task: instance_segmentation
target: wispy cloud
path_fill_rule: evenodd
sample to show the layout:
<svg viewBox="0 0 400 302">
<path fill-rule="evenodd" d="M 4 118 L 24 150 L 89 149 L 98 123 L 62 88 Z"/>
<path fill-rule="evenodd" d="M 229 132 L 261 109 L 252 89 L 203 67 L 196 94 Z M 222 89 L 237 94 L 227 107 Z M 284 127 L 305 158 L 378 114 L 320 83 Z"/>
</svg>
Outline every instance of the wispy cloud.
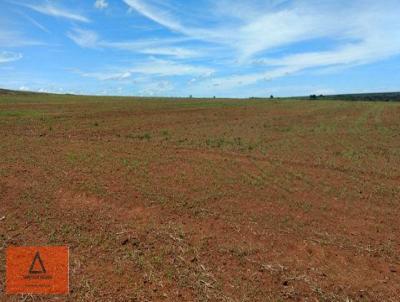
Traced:
<svg viewBox="0 0 400 302">
<path fill-rule="evenodd" d="M 199 51 L 193 50 L 181 47 L 150 47 L 139 50 L 141 53 L 155 55 L 172 56 L 178 58 L 192 58 L 197 57 L 202 55 L 203 54 Z"/>
<path fill-rule="evenodd" d="M 305 69 L 335 65 L 346 65 L 351 66 L 378 61 L 400 53 L 400 20 L 398 16 L 399 3 L 394 0 L 379 2 L 368 0 L 356 0 L 349 3 L 342 1 L 325 1 L 309 0 L 287 1 L 250 1 L 237 4 L 229 1 L 221 1 L 203 11 L 203 14 L 197 14 L 197 20 L 189 20 L 177 11 L 167 8 L 164 1 L 162 6 L 159 1 L 123 0 L 131 9 L 172 31 L 192 38 L 223 45 L 237 63 L 247 65 L 257 57 L 266 71 L 254 72 L 243 75 L 231 75 L 214 80 L 214 85 L 249 85 L 265 79 L 272 79 L 301 71 Z M 301 43 L 311 43 L 319 39 L 327 39 L 333 42 L 330 50 L 303 52 L 288 54 L 284 49 L 290 46 Z M 275 54 L 271 59 L 268 54 L 280 48 L 284 48 L 280 56 Z M 211 17 L 213 22 L 207 22 L 203 16 Z M 190 24 L 202 24 L 201 26 L 194 26 Z M 203 24 L 212 24 L 208 27 Z"/>
<path fill-rule="evenodd" d="M 44 32 L 49 33 L 51 32 L 47 29 L 47 28 L 37 21 L 31 17 L 22 12 L 18 10 L 18 11 L 16 10 L 17 13 L 27 20 L 36 27 Z"/>
<path fill-rule="evenodd" d="M 96 0 L 94 4 L 94 7 L 101 10 L 104 9 L 106 9 L 109 5 L 107 1 L 105 0 Z"/>
<path fill-rule="evenodd" d="M 15 30 L 9 30 L 2 28 L 0 28 L 0 43 L 1 47 L 6 48 L 22 47 L 26 46 L 43 45 L 45 44 L 31 38 L 26 37 L 24 34 L 19 31 Z"/>
<path fill-rule="evenodd" d="M 78 73 L 82 76 L 95 78 L 99 80 L 124 80 L 141 76 L 169 77 L 172 76 L 196 76 L 204 78 L 211 76 L 216 71 L 213 69 L 208 67 L 185 64 L 175 62 L 175 61 L 152 58 L 148 60 L 130 67 L 117 67 L 106 70 L 94 72 L 83 72 L 79 70 L 72 70 L 77 73 Z"/>
<path fill-rule="evenodd" d="M 209 67 L 198 66 L 187 64 L 178 63 L 174 61 L 157 59 L 151 59 L 150 61 L 145 63 L 139 64 L 132 68 L 129 72 L 136 73 L 153 75 L 162 76 L 171 76 L 194 75 L 206 77 L 210 76 L 216 71 Z"/>
<path fill-rule="evenodd" d="M 131 8 L 135 10 L 141 14 L 157 23 L 166 27 L 173 30 L 180 32 L 185 32 L 184 27 L 166 12 L 162 12 L 157 10 L 157 9 L 150 6 L 142 1 L 136 0 L 122 0 Z"/>
<path fill-rule="evenodd" d="M 148 81 L 142 84 L 138 94 L 147 96 L 164 95 L 169 92 L 173 91 L 174 87 L 173 83 L 171 81 L 165 80 L 161 80 L 163 81 Z"/>
<path fill-rule="evenodd" d="M 187 24 L 183 21 L 177 15 L 173 15 L 166 10 L 159 8 L 160 2 L 156 1 L 149 1 L 145 2 L 141 0 L 122 0 L 133 10 L 173 32 L 183 34 L 194 39 L 202 40 L 212 42 L 220 42 L 227 41 L 227 38 L 234 33 L 231 29 L 223 27 L 214 28 L 194 27 Z M 169 1 L 165 1 L 162 5 L 168 6 Z"/>
<path fill-rule="evenodd" d="M 84 30 L 79 28 L 75 28 L 67 33 L 67 36 L 78 45 L 85 48 L 96 48 L 100 46 L 99 43 L 99 38 L 98 34 L 94 31 L 90 30 Z"/>
<path fill-rule="evenodd" d="M 181 43 L 186 41 L 189 39 L 181 38 L 174 38 L 152 39 L 129 41 L 109 41 L 100 38 L 98 33 L 92 30 L 87 30 L 76 28 L 67 33 L 67 36 L 78 45 L 85 48 L 105 48 L 130 51 L 145 54 L 165 56 L 180 58 L 194 58 L 203 55 L 203 51 L 187 48 L 189 47 L 174 46 L 174 44 Z"/>
<path fill-rule="evenodd" d="M 76 12 L 71 11 L 65 8 L 62 8 L 57 6 L 52 2 L 46 2 L 41 4 L 37 4 L 19 3 L 21 5 L 31 9 L 37 12 L 50 16 L 68 19 L 74 21 L 82 22 L 87 23 L 91 22 L 90 19 L 83 15 Z"/>
<path fill-rule="evenodd" d="M 13 52 L 4 51 L 0 51 L 0 63 L 4 63 L 11 62 L 19 60 L 23 57 L 22 54 Z"/>
<path fill-rule="evenodd" d="M 254 6 L 255 1 L 251 1 L 246 4 L 236 4 L 228 1 L 224 1 L 198 14 L 198 16 L 207 16 L 211 14 L 214 18 L 213 26 L 201 27 L 190 26 L 184 16 L 174 15 L 161 7 L 158 1 L 124 0 L 127 5 L 142 15 L 170 30 L 201 40 L 223 44 L 236 49 L 242 56 L 250 56 L 262 51 L 288 44 L 330 35 L 343 30 L 343 26 L 337 24 L 335 15 L 323 13 L 333 5 L 317 5 L 316 1 L 299 0 L 290 7 L 279 10 L 271 10 L 271 4 L 267 1 L 265 5 L 257 5 L 258 11 Z M 198 17 L 197 24 L 207 24 L 202 17 Z M 217 22 L 218 19 L 227 20 L 227 14 L 232 22 Z M 274 1 L 276 5 L 282 2 Z M 329 4 L 329 0 L 322 2 Z"/>
</svg>

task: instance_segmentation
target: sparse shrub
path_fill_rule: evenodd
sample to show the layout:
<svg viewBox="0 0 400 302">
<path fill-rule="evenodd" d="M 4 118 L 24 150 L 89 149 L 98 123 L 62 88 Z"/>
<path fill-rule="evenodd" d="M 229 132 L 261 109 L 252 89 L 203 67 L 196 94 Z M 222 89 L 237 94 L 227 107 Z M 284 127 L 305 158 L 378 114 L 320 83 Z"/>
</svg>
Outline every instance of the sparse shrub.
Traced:
<svg viewBox="0 0 400 302">
<path fill-rule="evenodd" d="M 137 138 L 141 140 L 147 139 L 145 140 L 149 140 L 151 139 L 151 135 L 149 133 L 145 133 L 141 135 L 138 135 Z"/>
<path fill-rule="evenodd" d="M 145 140 L 149 140 L 151 139 L 151 135 L 149 133 L 146 133 L 137 135 L 129 134 L 124 137 L 134 139 L 144 140 L 147 139 Z"/>
<path fill-rule="evenodd" d="M 235 139 L 234 137 L 234 143 L 239 146 L 243 145 L 242 144 L 242 139 L 240 137 L 236 137 Z"/>
<path fill-rule="evenodd" d="M 225 143 L 225 142 L 224 138 L 220 138 L 216 139 L 207 139 L 206 142 L 207 146 L 209 146 L 215 148 L 221 148 Z"/>
</svg>

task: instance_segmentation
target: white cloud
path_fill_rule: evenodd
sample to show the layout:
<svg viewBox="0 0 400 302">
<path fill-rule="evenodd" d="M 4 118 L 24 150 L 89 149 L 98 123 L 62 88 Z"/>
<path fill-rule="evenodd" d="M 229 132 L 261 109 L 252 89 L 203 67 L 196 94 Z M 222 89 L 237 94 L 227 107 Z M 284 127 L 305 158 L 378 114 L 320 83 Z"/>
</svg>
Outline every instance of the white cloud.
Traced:
<svg viewBox="0 0 400 302">
<path fill-rule="evenodd" d="M 240 64 L 247 65 L 256 58 L 263 63 L 265 71 L 223 77 L 216 79 L 211 83 L 207 80 L 208 84 L 216 86 L 250 85 L 262 80 L 280 77 L 310 68 L 331 66 L 335 65 L 350 66 L 369 63 L 385 59 L 400 53 L 400 19 L 398 13 L 400 6 L 397 0 L 376 1 L 370 0 L 355 0 L 350 3 L 345 1 L 329 1 L 309 0 L 287 1 L 282 0 L 270 1 L 251 1 L 236 3 L 230 1 L 222 0 L 214 5 L 192 15 L 186 11 L 182 14 L 168 1 L 161 2 L 154 0 L 123 0 L 127 5 L 138 13 L 163 26 L 170 31 L 195 39 L 219 44 L 225 47 L 227 53 Z M 312 43 L 318 39 L 328 41 L 331 49 L 292 53 L 297 47 L 291 48 L 291 54 L 287 53 L 287 48 L 299 43 Z M 275 53 L 273 59 L 268 56 L 273 50 Z M 195 20 L 186 18 L 193 15 Z"/>
<path fill-rule="evenodd" d="M 84 72 L 77 70 L 72 70 L 82 76 L 94 78 L 100 80 L 124 80 L 141 76 L 167 77 L 176 76 L 195 76 L 205 78 L 211 76 L 215 71 L 214 69 L 202 66 L 198 66 L 187 64 L 178 63 L 173 61 L 153 58 L 142 63 L 137 64 L 131 67 L 119 68 L 115 68 L 98 72 Z"/>
<path fill-rule="evenodd" d="M 80 28 L 75 28 L 75 29 L 67 33 L 67 36 L 72 40 L 78 45 L 85 48 L 94 48 L 98 47 L 99 38 L 97 33 L 95 31 L 79 29 Z"/>
<path fill-rule="evenodd" d="M 138 0 L 124 0 L 124 2 L 132 8 L 153 21 L 162 25 L 168 28 L 179 32 L 183 32 L 185 31 L 184 27 L 166 12 L 161 12 L 155 9 L 143 2 Z"/>
<path fill-rule="evenodd" d="M 95 31 L 76 28 L 66 34 L 66 35 L 78 45 L 85 48 L 105 48 L 130 51 L 144 54 L 166 56 L 183 59 L 184 58 L 190 58 L 202 56 L 204 54 L 199 50 L 194 50 L 187 47 L 175 46 L 170 45 L 186 41 L 188 39 L 176 38 L 150 39 L 145 40 L 125 41 L 121 41 L 117 42 L 100 39 L 99 35 Z"/>
<path fill-rule="evenodd" d="M 211 28 L 191 26 L 182 21 L 179 16 L 171 14 L 167 10 L 157 7 L 162 4 L 167 7 L 172 7 L 167 0 L 162 2 L 152 0 L 145 2 L 141 0 L 122 0 L 128 5 L 131 10 L 135 11 L 153 21 L 175 33 L 179 33 L 191 38 L 210 42 L 221 43 L 223 42 L 228 43 L 228 37 L 236 34 L 236 31 L 232 31 L 232 26 L 226 27 Z M 207 11 L 205 12 L 197 12 L 193 15 L 197 16 L 198 15 L 209 14 L 213 11 Z"/>
<path fill-rule="evenodd" d="M 218 11 L 216 12 L 212 7 L 197 15 L 201 16 L 213 14 L 216 19 L 226 20 L 228 15 L 233 18 L 233 22 L 213 22 L 219 24 L 212 27 L 208 26 L 198 27 L 188 25 L 188 20 L 178 14 L 173 15 L 168 11 L 161 8 L 159 2 L 152 0 L 145 2 L 141 0 L 123 0 L 127 5 L 142 15 L 171 30 L 196 39 L 223 44 L 237 50 L 241 56 L 248 57 L 262 51 L 292 43 L 330 35 L 345 30 L 345 26 L 337 22 L 337 15 L 329 13 L 333 8 L 329 1 L 319 2 L 324 4 L 319 4 L 314 0 L 309 1 L 301 0 L 297 1 L 292 7 L 279 10 L 271 8 L 284 1 L 265 2 L 261 5 L 255 5 L 256 1 L 237 4 L 225 1 L 216 4 Z M 209 24 L 199 16 L 197 24 Z M 350 16 L 346 16 L 348 20 Z"/>
<path fill-rule="evenodd" d="M 57 7 L 52 3 L 48 2 L 40 5 L 30 4 L 26 4 L 28 3 L 20 4 L 40 13 L 51 16 L 56 17 L 64 18 L 69 20 L 83 22 L 88 23 L 91 21 L 87 17 L 82 15 L 75 12 L 70 11 L 64 8 Z"/>
<path fill-rule="evenodd" d="M 154 47 L 150 48 L 146 48 L 138 50 L 142 53 L 146 54 L 157 55 L 172 56 L 178 58 L 191 58 L 200 56 L 203 54 L 198 51 L 193 50 L 181 47 Z"/>
<path fill-rule="evenodd" d="M 106 9 L 109 5 L 107 1 L 105 0 L 96 0 L 94 4 L 95 8 L 102 10 L 102 9 Z"/>
<path fill-rule="evenodd" d="M 153 81 L 142 84 L 139 93 L 140 95 L 151 96 L 160 95 L 164 95 L 168 92 L 174 90 L 174 85 L 169 81 L 166 80 L 162 81 L 157 81 L 155 82 Z"/>
<path fill-rule="evenodd" d="M 0 43 L 1 47 L 6 48 L 18 47 L 27 46 L 42 45 L 44 44 L 40 42 L 24 36 L 21 32 L 13 30 L 8 30 L 4 28 L 1 28 L 2 24 L 0 24 Z"/>
<path fill-rule="evenodd" d="M 238 75 L 233 75 L 222 77 L 218 77 L 210 79 L 204 79 L 201 81 L 197 81 L 196 85 L 199 90 L 206 90 L 211 88 L 223 91 L 254 84 L 260 81 L 269 81 L 273 79 L 289 75 L 294 73 L 300 71 L 300 68 L 288 66 L 289 67 L 282 67 L 270 70 L 265 72 L 249 73 Z"/>
<path fill-rule="evenodd" d="M 18 10 L 16 12 L 26 19 L 32 24 L 36 27 L 44 32 L 49 33 L 51 32 L 44 26 L 40 23 L 34 19 Z"/>
<path fill-rule="evenodd" d="M 0 51 L 0 63 L 4 63 L 11 62 L 19 60 L 23 57 L 22 54 L 18 53 L 11 52 L 5 51 Z"/>
<path fill-rule="evenodd" d="M 116 80 L 120 80 L 129 79 L 132 75 L 132 73 L 128 71 L 112 71 L 92 72 L 88 72 L 74 71 L 76 72 L 82 76 L 87 77 L 95 78 L 95 79 L 103 81 Z"/>
<path fill-rule="evenodd" d="M 148 62 L 136 65 L 136 66 L 130 69 L 130 72 L 144 74 L 162 76 L 173 76 L 194 75 L 206 77 L 210 76 L 214 73 L 214 69 L 207 67 L 184 64 L 178 63 L 173 61 L 156 59 L 153 59 Z"/>
</svg>

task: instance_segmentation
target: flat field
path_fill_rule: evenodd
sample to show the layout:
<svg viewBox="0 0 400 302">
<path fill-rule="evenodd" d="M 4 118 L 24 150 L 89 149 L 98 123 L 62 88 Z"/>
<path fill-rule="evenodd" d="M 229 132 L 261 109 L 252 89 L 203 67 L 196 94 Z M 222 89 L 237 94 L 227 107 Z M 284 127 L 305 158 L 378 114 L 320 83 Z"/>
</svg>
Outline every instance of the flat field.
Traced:
<svg viewBox="0 0 400 302">
<path fill-rule="evenodd" d="M 398 301 L 400 291 L 400 103 L 322 101 L 204 100 L 177 100 L 36 95 L 2 95 L 0 99 L 0 300 L 5 301 L 334 301 Z M 5 248 L 11 245 L 69 245 L 71 293 L 68 297 L 5 296 Z"/>
</svg>

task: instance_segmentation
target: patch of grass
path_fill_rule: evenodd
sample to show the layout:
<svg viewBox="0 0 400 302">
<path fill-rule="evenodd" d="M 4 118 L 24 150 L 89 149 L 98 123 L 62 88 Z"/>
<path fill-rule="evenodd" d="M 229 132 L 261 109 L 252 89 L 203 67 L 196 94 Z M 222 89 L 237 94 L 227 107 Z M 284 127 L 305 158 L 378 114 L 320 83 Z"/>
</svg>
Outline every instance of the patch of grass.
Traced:
<svg viewBox="0 0 400 302">
<path fill-rule="evenodd" d="M 362 158 L 362 154 L 359 152 L 355 150 L 349 149 L 351 150 L 348 150 L 341 152 L 341 154 L 343 157 L 353 161 L 357 161 L 361 159 Z"/>
<path fill-rule="evenodd" d="M 146 165 L 146 162 L 145 162 L 138 160 L 134 159 L 130 159 L 122 158 L 121 161 L 123 165 L 124 166 L 130 170 L 135 170 L 141 168 Z"/>
<path fill-rule="evenodd" d="M 0 117 L 20 117 L 18 118 L 27 117 L 40 117 L 42 118 L 44 113 L 39 111 L 33 110 L 4 110 L 0 111 Z"/>
<path fill-rule="evenodd" d="M 223 138 L 218 138 L 216 139 L 207 139 L 206 141 L 206 145 L 213 148 L 220 148 L 226 144 L 225 139 Z"/>
<path fill-rule="evenodd" d="M 68 163 L 72 164 L 76 164 L 84 162 L 88 160 L 89 158 L 89 156 L 87 154 L 71 152 L 69 152 L 66 154 L 66 158 L 68 162 Z"/>
<path fill-rule="evenodd" d="M 206 139 L 205 144 L 207 146 L 211 148 L 225 148 L 233 150 L 244 151 L 251 151 L 257 148 L 258 147 L 258 143 L 254 143 L 246 142 L 240 137 L 235 137 L 232 139 L 227 138 L 223 137 L 218 137 L 220 138 L 210 138 Z"/>
<path fill-rule="evenodd" d="M 95 180 L 89 180 L 91 181 L 86 181 L 80 184 L 79 185 L 79 190 L 85 192 L 89 192 L 87 193 L 92 194 L 98 197 L 104 197 L 107 193 L 105 186 Z"/>
<path fill-rule="evenodd" d="M 129 134 L 125 136 L 128 138 L 129 138 L 141 140 L 145 140 L 149 141 L 151 138 L 151 134 L 147 132 L 146 133 L 134 135 L 135 134 Z"/>
<path fill-rule="evenodd" d="M 307 213 L 310 212 L 313 207 L 312 203 L 305 201 L 296 201 L 295 203 L 294 201 L 293 207 L 302 209 L 303 211 L 303 212 Z"/>
<path fill-rule="evenodd" d="M 336 125 L 332 124 L 331 124 L 322 123 L 317 126 L 311 129 L 312 132 L 319 133 L 335 133 L 336 129 Z"/>
</svg>

